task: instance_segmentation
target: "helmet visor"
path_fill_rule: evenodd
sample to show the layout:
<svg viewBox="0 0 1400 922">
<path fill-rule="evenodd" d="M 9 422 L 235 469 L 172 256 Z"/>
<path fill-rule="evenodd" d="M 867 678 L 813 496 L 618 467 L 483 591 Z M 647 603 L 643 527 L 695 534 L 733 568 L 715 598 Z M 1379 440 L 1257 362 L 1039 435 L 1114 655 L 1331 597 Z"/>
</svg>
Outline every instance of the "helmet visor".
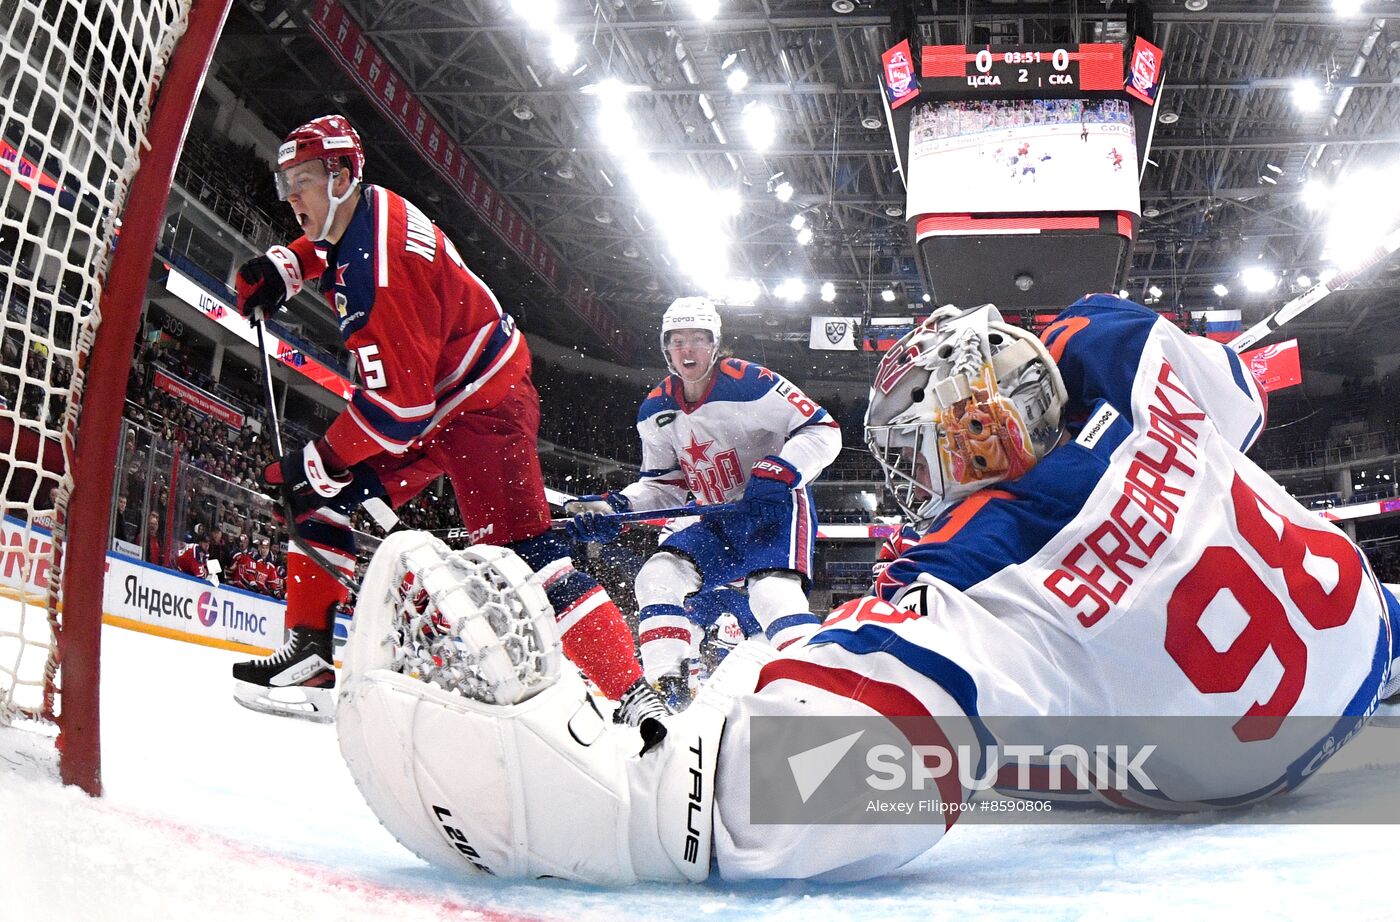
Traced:
<svg viewBox="0 0 1400 922">
<path fill-rule="evenodd" d="M 316 160 L 308 160 L 272 171 L 277 194 L 280 201 L 287 201 L 292 194 L 303 194 L 311 189 L 324 186 L 327 175 L 324 164 Z"/>
</svg>

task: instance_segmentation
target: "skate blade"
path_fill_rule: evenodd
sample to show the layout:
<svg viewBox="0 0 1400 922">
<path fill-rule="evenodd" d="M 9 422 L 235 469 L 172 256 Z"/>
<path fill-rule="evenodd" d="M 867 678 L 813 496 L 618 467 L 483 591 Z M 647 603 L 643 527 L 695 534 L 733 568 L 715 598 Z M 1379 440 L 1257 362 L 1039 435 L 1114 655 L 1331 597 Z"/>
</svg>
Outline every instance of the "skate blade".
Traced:
<svg viewBox="0 0 1400 922">
<path fill-rule="evenodd" d="M 237 703 L 251 710 L 275 716 L 288 717 L 318 723 L 333 723 L 335 707 L 335 688 L 308 688 L 300 686 L 281 688 L 271 688 L 235 680 L 233 697 Z"/>
</svg>

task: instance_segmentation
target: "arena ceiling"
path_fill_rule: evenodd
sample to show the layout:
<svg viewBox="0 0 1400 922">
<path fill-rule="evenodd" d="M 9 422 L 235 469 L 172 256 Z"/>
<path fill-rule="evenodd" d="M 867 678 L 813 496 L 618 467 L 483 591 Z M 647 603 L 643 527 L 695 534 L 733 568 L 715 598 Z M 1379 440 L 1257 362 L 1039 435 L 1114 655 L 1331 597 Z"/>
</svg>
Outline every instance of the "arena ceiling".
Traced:
<svg viewBox="0 0 1400 922">
<path fill-rule="evenodd" d="M 905 203 L 875 86 L 895 4 L 882 0 L 719 0 L 716 17 L 701 22 L 685 0 L 558 0 L 558 27 L 577 38 L 578 59 L 566 73 L 555 68 L 543 35 L 507 0 L 340 0 L 373 42 L 494 184 L 643 344 L 650 342 L 664 304 L 691 291 L 599 126 L 597 98 L 584 90 L 608 76 L 641 89 L 630 97 L 641 140 L 652 161 L 740 191 L 742 206 L 732 225 L 732 274 L 758 280 L 763 291 L 754 307 L 730 309 L 731 329 L 764 341 L 805 336 L 811 314 L 909 313 L 922 294 L 904 219 L 890 214 Z M 1400 2 L 1369 0 L 1357 15 L 1340 15 L 1330 0 L 1156 0 L 1154 37 L 1166 52 L 1166 84 L 1142 188 L 1144 214 L 1126 286 L 1136 298 L 1160 287 L 1159 306 L 1241 307 L 1247 323 L 1283 303 L 1300 275 L 1318 277 L 1332 209 L 1305 202 L 1309 180 L 1324 188 L 1367 169 L 1381 170 L 1376 206 L 1395 200 L 1400 154 Z M 388 125 L 308 28 L 313 2 L 239 0 L 219 46 L 215 71 L 276 134 L 309 117 L 339 108 L 360 126 L 368 147 L 370 176 L 410 196 L 446 227 L 507 303 L 523 311 L 527 327 L 590 343 L 585 327 L 438 181 L 400 131 Z M 924 44 L 963 44 L 971 33 L 999 44 L 1045 43 L 1073 32 L 1080 40 L 1114 40 L 1123 34 L 1127 5 L 1122 0 L 1034 3 L 925 0 L 917 6 Z M 1399 257 L 1351 293 L 1335 296 L 1294 328 L 1326 344 L 1329 367 L 1345 375 L 1361 354 L 1400 350 L 1396 319 L 1400 284 Z M 745 144 L 741 109 L 756 100 L 777 113 L 777 137 L 762 154 Z M 1264 295 L 1246 295 L 1237 274 L 1252 262 L 1280 270 L 1279 286 Z M 803 278 L 811 294 L 797 305 L 782 303 L 770 293 L 789 276 Z M 1317 108 L 1304 112 L 1293 99 L 1297 79 L 1311 80 L 1322 92 Z M 797 245 L 790 220 L 801 211 L 814 235 L 809 246 Z M 814 294 L 823 280 L 836 284 L 837 299 L 825 305 Z M 737 96 L 725 81 L 740 66 L 750 81 Z M 771 189 L 784 180 L 795 188 L 790 202 L 779 202 Z M 899 293 L 893 306 L 879 297 L 887 286 Z M 1212 291 L 1220 283 L 1232 290 L 1223 300 Z"/>
</svg>

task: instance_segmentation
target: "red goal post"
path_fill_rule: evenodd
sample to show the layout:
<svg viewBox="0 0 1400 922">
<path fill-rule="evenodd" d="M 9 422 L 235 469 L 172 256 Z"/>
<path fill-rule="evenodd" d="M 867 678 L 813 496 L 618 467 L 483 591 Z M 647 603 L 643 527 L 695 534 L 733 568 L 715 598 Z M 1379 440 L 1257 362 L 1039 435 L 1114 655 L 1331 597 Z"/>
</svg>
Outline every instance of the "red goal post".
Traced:
<svg viewBox="0 0 1400 922">
<path fill-rule="evenodd" d="M 130 3 L 65 0 L 0 0 L 0 96 L 0 258 L 9 261 L 0 274 L 0 449 L 6 561 L 0 573 L 0 691 L 0 725 L 31 720 L 57 725 L 60 776 L 94 795 L 100 794 L 99 675 L 103 582 L 122 407 L 151 261 L 180 148 L 230 0 L 146 0 Z"/>
</svg>

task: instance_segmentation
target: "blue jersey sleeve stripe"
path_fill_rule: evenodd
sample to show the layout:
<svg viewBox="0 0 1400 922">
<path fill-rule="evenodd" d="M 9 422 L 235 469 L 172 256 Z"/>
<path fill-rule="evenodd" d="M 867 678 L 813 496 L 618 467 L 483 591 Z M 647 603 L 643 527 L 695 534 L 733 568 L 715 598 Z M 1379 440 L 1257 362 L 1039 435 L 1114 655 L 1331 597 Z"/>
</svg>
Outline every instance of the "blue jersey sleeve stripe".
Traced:
<svg viewBox="0 0 1400 922">
<path fill-rule="evenodd" d="M 1238 387 L 1253 401 L 1254 396 L 1245 379 L 1242 365 L 1236 352 L 1228 346 L 1221 344 L 1227 357 L 1234 380 Z"/>
<path fill-rule="evenodd" d="M 841 647 L 851 653 L 863 655 L 878 653 L 890 655 L 909 668 L 932 680 L 949 694 L 968 717 L 978 716 L 978 695 L 975 681 L 971 675 L 955 662 L 936 652 L 914 644 L 885 627 L 873 624 L 865 624 L 853 631 L 837 627 L 820 631 L 808 641 L 808 645 L 830 643 Z"/>
<path fill-rule="evenodd" d="M 357 391 L 352 397 L 351 402 L 361 418 L 366 424 L 389 440 L 402 443 L 410 442 L 425 430 L 430 420 L 426 417 L 418 420 L 404 421 L 398 419 L 391 413 L 367 398 L 363 393 Z"/>
<path fill-rule="evenodd" d="M 1264 421 L 1264 416 L 1259 416 L 1247 434 L 1240 447 L 1240 452 L 1246 452 L 1251 446 L 1259 431 Z"/>
</svg>

